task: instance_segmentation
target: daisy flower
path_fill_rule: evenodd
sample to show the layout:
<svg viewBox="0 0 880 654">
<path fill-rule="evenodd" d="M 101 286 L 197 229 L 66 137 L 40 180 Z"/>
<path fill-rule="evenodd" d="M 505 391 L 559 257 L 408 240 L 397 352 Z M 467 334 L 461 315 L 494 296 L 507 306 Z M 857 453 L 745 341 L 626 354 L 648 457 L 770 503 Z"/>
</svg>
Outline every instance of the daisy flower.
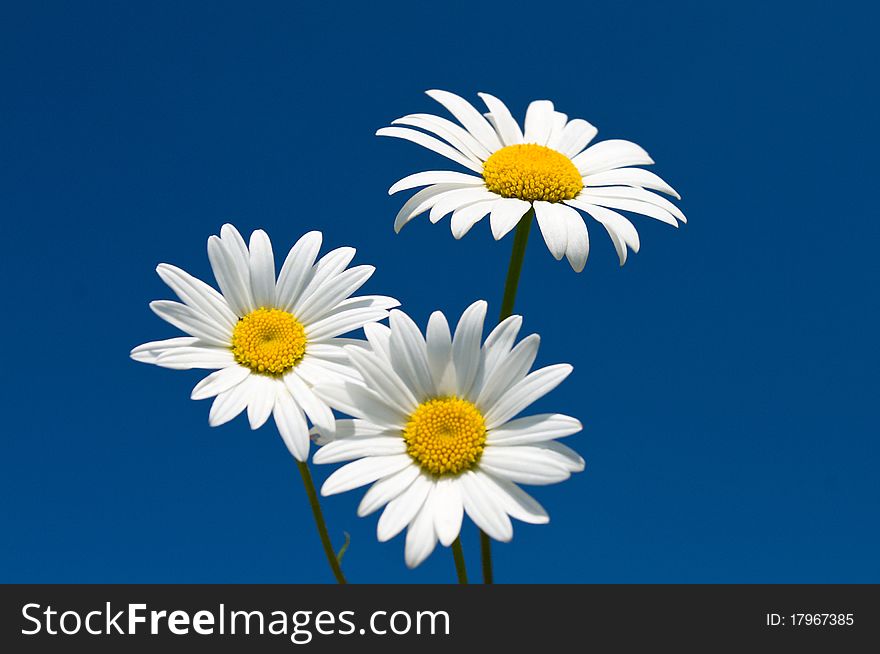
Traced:
<svg viewBox="0 0 880 654">
<path fill-rule="evenodd" d="M 233 419 L 246 409 L 251 429 L 258 429 L 272 416 L 285 443 L 297 461 L 307 461 L 310 442 L 306 417 L 316 426 L 332 432 L 335 423 L 330 407 L 311 390 L 315 384 L 358 378 L 348 365 L 344 346 L 363 342 L 338 336 L 387 317 L 387 310 L 400 304 L 393 298 L 381 296 L 350 297 L 374 273 L 374 266 L 359 265 L 346 270 L 356 251 L 348 246 L 331 251 L 315 263 L 323 238 L 319 231 L 308 232 L 290 249 L 277 278 L 271 241 L 263 230 L 254 231 L 247 245 L 234 226 L 228 224 L 208 240 L 208 256 L 221 293 L 177 267 L 162 263 L 156 268 L 159 275 L 183 302 L 161 300 L 152 302 L 149 307 L 161 318 L 189 335 L 143 344 L 130 351 L 134 360 L 174 369 L 215 369 L 193 388 L 191 399 L 214 398 L 208 420 L 213 427 Z"/>
<path fill-rule="evenodd" d="M 411 114 L 391 122 L 395 126 L 379 129 L 377 135 L 406 139 L 442 155 L 476 174 L 453 171 L 426 171 L 407 176 L 390 187 L 389 194 L 418 187 L 427 187 L 415 193 L 400 209 L 393 226 L 397 232 L 409 221 L 426 211 L 434 224 L 451 212 L 451 231 L 458 240 L 488 214 L 494 239 L 502 239 L 532 208 L 546 244 L 557 261 L 565 255 L 575 272 L 583 270 L 590 250 L 587 227 L 579 211 L 585 212 L 606 228 L 623 266 L 629 248 L 638 253 L 640 237 L 631 222 L 616 210 L 641 214 L 678 227 L 678 221 L 687 222 L 680 209 L 650 188 L 681 199 L 677 192 L 654 173 L 637 167 L 654 163 L 645 150 L 630 141 L 614 139 L 588 146 L 598 130 L 584 119 L 570 119 L 547 100 L 533 101 L 528 107 L 523 131 L 502 100 L 485 93 L 478 93 L 489 111 L 484 115 L 463 98 L 445 91 L 433 90 L 426 93 L 446 108 L 460 124 L 429 114 Z"/>
<path fill-rule="evenodd" d="M 565 379 L 573 368 L 567 364 L 552 365 L 529 373 L 539 347 L 539 335 L 532 334 L 514 345 L 523 319 L 513 315 L 499 324 L 481 344 L 487 304 L 478 300 L 463 313 L 453 336 L 442 312 L 432 313 L 425 337 L 406 313 L 392 310 L 389 327 L 373 323 L 364 327 L 371 349 L 347 347 L 351 362 L 365 382 L 317 386 L 315 392 L 332 406 L 355 418 L 337 421 L 336 435 L 313 455 L 314 463 L 351 462 L 332 473 L 321 488 L 325 496 L 372 484 L 358 507 L 358 515 L 365 516 L 385 506 L 376 528 L 379 541 L 388 541 L 408 526 L 404 557 L 409 568 L 419 565 L 433 550 L 438 540 L 447 547 L 458 537 L 465 512 L 489 537 L 508 542 L 513 534 L 510 517 L 538 525 L 549 521 L 546 511 L 516 484 L 549 484 L 563 481 L 585 466 L 581 457 L 555 439 L 581 431 L 581 422 L 565 415 L 549 414 L 515 417 Z"/>
</svg>

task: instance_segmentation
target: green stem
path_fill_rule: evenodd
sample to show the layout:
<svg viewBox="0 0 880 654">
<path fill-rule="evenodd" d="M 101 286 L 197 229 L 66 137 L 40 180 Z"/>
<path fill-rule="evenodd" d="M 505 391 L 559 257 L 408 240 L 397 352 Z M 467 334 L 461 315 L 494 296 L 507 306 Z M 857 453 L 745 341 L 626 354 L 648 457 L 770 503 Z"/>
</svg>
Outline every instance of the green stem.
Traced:
<svg viewBox="0 0 880 654">
<path fill-rule="evenodd" d="M 499 319 L 499 323 L 509 317 L 513 312 L 517 291 L 530 231 L 534 216 L 534 208 L 531 208 L 519 222 L 516 230 L 507 274 Z M 493 584 L 493 573 L 491 549 L 491 538 L 481 530 L 480 537 L 483 578 L 485 584 Z"/>
<path fill-rule="evenodd" d="M 334 551 L 323 516 L 318 497 L 310 472 L 307 462 L 297 461 L 298 466 L 302 477 L 322 545 L 327 559 L 331 569 L 336 579 L 339 584 L 346 584 L 347 582 L 341 569 L 339 561 Z"/>
<path fill-rule="evenodd" d="M 467 585 L 468 583 L 465 561 L 460 538 L 458 536 L 452 544 L 452 550 L 459 584 Z"/>
</svg>

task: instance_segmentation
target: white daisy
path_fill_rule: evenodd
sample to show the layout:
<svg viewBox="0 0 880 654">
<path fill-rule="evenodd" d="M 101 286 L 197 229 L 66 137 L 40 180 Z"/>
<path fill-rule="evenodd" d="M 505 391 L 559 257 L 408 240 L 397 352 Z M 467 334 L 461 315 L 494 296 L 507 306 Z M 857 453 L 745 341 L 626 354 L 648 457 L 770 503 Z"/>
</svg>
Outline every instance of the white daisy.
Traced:
<svg viewBox="0 0 880 654">
<path fill-rule="evenodd" d="M 557 386 L 573 370 L 569 364 L 552 365 L 529 373 L 539 347 L 539 337 L 533 333 L 514 346 L 523 318 L 513 315 L 497 326 L 481 346 L 487 304 L 480 300 L 464 311 L 453 336 L 442 312 L 432 313 L 425 337 L 408 315 L 396 310 L 390 314 L 390 328 L 375 323 L 364 327 L 372 350 L 347 347 L 351 363 L 362 375 L 365 384 L 318 385 L 316 394 L 354 419 L 337 421 L 336 436 L 314 454 L 314 463 L 331 463 L 355 460 L 332 473 L 322 487 L 322 495 L 331 495 L 373 483 L 359 505 L 358 514 L 363 517 L 387 505 L 378 522 L 377 535 L 384 542 L 408 527 L 405 550 L 406 565 L 416 567 L 432 552 L 438 540 L 447 547 L 459 536 L 464 511 L 488 535 L 503 542 L 512 539 L 511 517 L 534 524 L 547 523 L 548 515 L 540 505 L 515 484 L 556 484 L 585 467 L 582 457 L 555 440 L 582 430 L 580 421 L 560 414 L 545 414 L 513 419 L 524 409 Z"/>
<path fill-rule="evenodd" d="M 452 211 L 451 231 L 458 240 L 488 214 L 494 239 L 501 239 L 533 208 L 547 247 L 558 261 L 565 255 L 576 272 L 583 270 L 590 250 L 586 225 L 578 210 L 588 213 L 607 230 L 623 266 L 627 258 L 627 247 L 639 252 L 639 235 L 630 221 L 614 209 L 642 214 L 677 227 L 678 221 L 687 222 L 683 213 L 670 201 L 648 189 L 657 190 L 680 199 L 676 191 L 653 172 L 634 167 L 655 163 L 643 148 L 626 140 L 607 140 L 587 147 L 598 130 L 582 118 L 570 120 L 547 100 L 534 101 L 527 107 L 524 132 L 503 102 L 489 94 L 479 93 L 489 111 L 484 115 L 463 98 L 445 91 L 433 90 L 426 93 L 445 107 L 461 124 L 431 114 L 411 114 L 391 122 L 398 126 L 379 129 L 376 134 L 409 140 L 442 155 L 477 174 L 448 171 L 425 171 L 405 177 L 391 187 L 388 194 L 424 186 L 402 206 L 393 225 L 398 232 L 408 221 L 427 211 L 433 224 Z"/>
<path fill-rule="evenodd" d="M 333 250 L 314 263 L 322 242 L 321 232 L 307 232 L 289 251 L 276 281 L 274 256 L 269 238 L 263 230 L 254 231 L 247 246 L 239 232 L 229 223 L 208 240 L 208 256 L 222 294 L 174 265 L 159 264 L 158 274 L 183 302 L 160 300 L 149 304 L 154 313 L 190 336 L 146 343 L 131 350 L 132 359 L 174 369 L 216 369 L 193 388 L 192 399 L 214 398 L 208 419 L 213 427 L 231 420 L 246 409 L 252 430 L 261 427 L 272 414 L 284 442 L 297 460 L 307 461 L 310 441 L 305 415 L 316 426 L 332 432 L 335 422 L 330 408 L 312 392 L 314 384 L 359 378 L 348 364 L 344 346 L 367 342 L 337 337 L 388 316 L 388 309 L 400 305 L 394 298 L 379 296 L 350 297 L 374 273 L 374 266 L 359 265 L 346 270 L 356 251 L 348 246 Z"/>
</svg>

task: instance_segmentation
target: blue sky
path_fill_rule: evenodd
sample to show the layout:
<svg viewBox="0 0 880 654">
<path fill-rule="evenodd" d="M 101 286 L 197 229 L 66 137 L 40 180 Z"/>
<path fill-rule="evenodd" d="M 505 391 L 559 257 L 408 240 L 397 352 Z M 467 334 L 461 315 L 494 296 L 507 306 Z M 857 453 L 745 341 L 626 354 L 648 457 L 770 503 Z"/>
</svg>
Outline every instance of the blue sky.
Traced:
<svg viewBox="0 0 880 654">
<path fill-rule="evenodd" d="M 513 543 L 495 547 L 498 580 L 530 582 L 879 582 L 878 400 L 877 209 L 868 199 L 877 178 L 877 94 L 867 77 L 877 55 L 871 19 L 841 3 L 458 3 L 365 5 L 359 9 L 278 3 L 116 3 L 7 5 L 0 16 L 0 215 L 5 229 L 2 412 L 0 582 L 329 582 L 296 468 L 272 426 L 252 433 L 243 418 L 215 430 L 207 426 L 208 403 L 187 399 L 200 375 L 134 364 L 127 353 L 135 344 L 176 334 L 148 310 L 149 300 L 171 297 L 153 270 L 168 261 L 210 280 L 204 241 L 228 220 L 245 230 L 266 228 L 280 252 L 311 228 L 323 230 L 327 246 L 357 246 L 357 262 L 377 265 L 368 292 L 395 295 L 421 325 L 437 307 L 454 316 L 479 297 L 497 312 L 512 236 L 495 243 L 485 223 L 457 242 L 443 226 L 417 219 L 396 236 L 390 225 L 402 199 L 386 196 L 387 186 L 407 173 L 439 167 L 442 159 L 413 145 L 372 136 L 397 115 L 438 109 L 422 91 L 442 87 L 472 99 L 483 90 L 504 98 L 520 119 L 530 99 L 549 98 L 563 111 L 598 125 L 600 138 L 627 138 L 644 146 L 658 163 L 652 168 L 680 190 L 690 223 L 679 229 L 636 217 L 643 248 L 619 269 L 611 243 L 596 224 L 587 270 L 579 275 L 552 259 L 533 231 L 517 308 L 543 340 L 537 364 L 571 362 L 576 372 L 534 409 L 577 415 L 586 429 L 567 441 L 587 458 L 587 470 L 563 485 L 533 489 L 553 518 L 547 527 L 518 525 Z M 334 538 L 353 537 L 344 565 L 352 582 L 446 582 L 455 579 L 451 554 L 440 549 L 415 572 L 404 568 L 402 538 L 377 544 L 374 518 L 356 518 L 357 491 L 323 501 Z M 477 576 L 476 534 L 471 524 L 462 534 L 471 572 Z M 322 480 L 335 466 L 316 466 Z"/>
</svg>

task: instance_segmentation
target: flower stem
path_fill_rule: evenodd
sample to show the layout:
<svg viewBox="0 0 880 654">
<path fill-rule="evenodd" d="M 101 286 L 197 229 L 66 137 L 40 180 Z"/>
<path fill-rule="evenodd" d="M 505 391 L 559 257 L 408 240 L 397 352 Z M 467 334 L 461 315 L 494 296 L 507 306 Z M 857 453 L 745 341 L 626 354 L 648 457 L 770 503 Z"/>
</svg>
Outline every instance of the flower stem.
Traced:
<svg viewBox="0 0 880 654">
<path fill-rule="evenodd" d="M 530 231 L 534 216 L 534 208 L 530 208 L 517 225 L 507 274 L 499 319 L 499 323 L 513 314 L 514 305 Z M 493 584 L 493 573 L 491 547 L 491 538 L 481 530 L 480 535 L 483 580 L 485 584 Z"/>
<path fill-rule="evenodd" d="M 331 569 L 338 583 L 343 584 L 347 583 L 344 575 L 341 569 L 339 561 L 334 551 L 323 516 L 318 497 L 310 472 L 307 462 L 296 461 L 301 474 L 319 535 L 326 556 Z"/>
<path fill-rule="evenodd" d="M 452 544 L 452 550 L 459 584 L 467 585 L 468 583 L 465 561 L 460 538 L 458 536 Z"/>
</svg>

